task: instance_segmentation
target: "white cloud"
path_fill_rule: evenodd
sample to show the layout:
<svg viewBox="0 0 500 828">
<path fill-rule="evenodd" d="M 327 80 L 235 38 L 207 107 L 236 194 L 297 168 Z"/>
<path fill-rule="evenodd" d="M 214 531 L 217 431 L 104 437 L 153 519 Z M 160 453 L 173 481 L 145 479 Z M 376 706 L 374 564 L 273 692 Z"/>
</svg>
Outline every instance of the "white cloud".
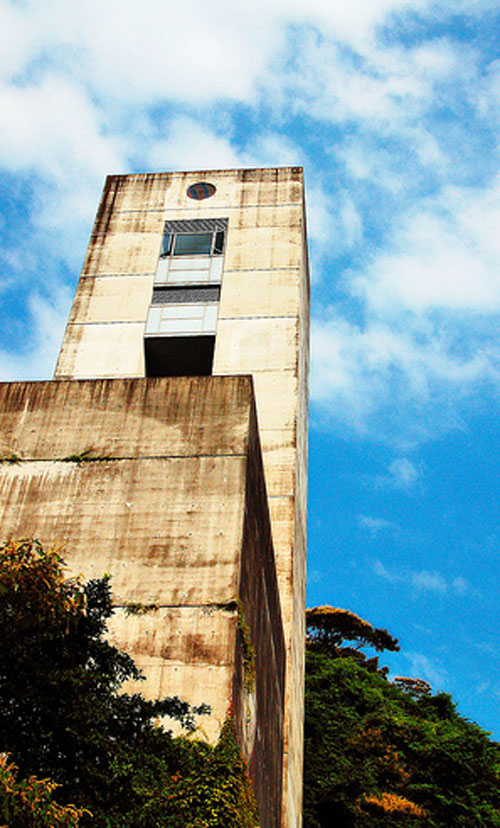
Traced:
<svg viewBox="0 0 500 828">
<path fill-rule="evenodd" d="M 389 486 L 400 489 L 408 489 L 415 485 L 421 475 L 420 470 L 411 461 L 406 458 L 398 458 L 389 465 L 388 474 L 376 477 L 376 484 L 379 486 Z"/>
<path fill-rule="evenodd" d="M 20 71 L 26 64 L 42 55 L 48 60 L 58 58 L 73 75 L 84 75 L 98 95 L 111 99 L 146 103 L 166 97 L 197 101 L 216 96 L 235 96 L 242 99 L 251 98 L 255 78 L 279 44 L 282 31 L 279 27 L 262 27 L 260 18 L 237 4 L 216 0 L 209 8 L 198 0 L 186 0 L 182 3 L 166 3 L 159 0 L 145 0 L 141 4 L 108 0 L 91 3 L 74 0 L 70 6 L 62 0 L 47 0 L 42 7 L 33 0 L 19 5 L 14 14 L 5 0 L 1 6 L 6 42 L 16 41 L 20 46 L 17 55 L 9 48 L 4 72 Z"/>
<path fill-rule="evenodd" d="M 40 82 L 29 86 L 13 85 L 0 87 L 2 106 L 0 110 L 0 166 L 29 180 L 32 198 L 23 205 L 32 226 L 30 252 L 25 258 L 23 272 L 18 276 L 24 280 L 30 273 L 29 260 L 37 241 L 50 249 L 44 256 L 44 272 L 47 278 L 47 261 L 59 255 L 74 268 L 81 262 L 84 239 L 88 234 L 105 174 L 126 169 L 124 139 L 111 134 L 106 130 L 102 111 L 91 100 L 85 89 L 54 74 L 46 74 Z M 13 248 L 8 255 L 14 255 Z"/>
<path fill-rule="evenodd" d="M 409 418 L 415 423 L 415 405 L 431 411 L 440 405 L 440 418 L 421 414 L 422 438 L 437 428 L 449 426 L 450 401 L 460 402 L 486 382 L 500 384 L 500 340 L 498 323 L 494 321 L 500 312 L 500 236 L 496 229 L 500 222 L 500 180 L 500 176 L 485 186 L 447 186 L 436 196 L 409 207 L 382 248 L 344 279 L 344 290 L 360 305 L 360 321 L 350 322 L 343 319 L 341 308 L 325 308 L 313 323 L 312 349 L 313 355 L 312 398 L 337 418 L 348 410 L 351 423 L 360 428 L 380 428 L 380 420 L 373 417 L 378 413 L 386 421 L 389 408 L 396 406 L 404 429 Z"/>
<path fill-rule="evenodd" d="M 448 589 L 448 585 L 443 577 L 439 573 L 422 570 L 423 571 L 412 573 L 411 580 L 412 585 L 418 590 L 442 593 L 446 592 Z"/>
<path fill-rule="evenodd" d="M 357 429 L 384 438 L 418 441 L 453 423 L 454 411 L 460 401 L 485 381 L 498 383 L 500 379 L 499 351 L 494 343 L 496 328 L 491 329 L 492 342 L 485 336 L 475 336 L 473 327 L 466 328 L 459 341 L 460 328 L 439 317 L 427 320 L 405 314 L 384 320 L 370 317 L 366 323 L 352 323 L 342 318 L 341 312 L 330 309 L 323 319 L 312 320 L 312 361 L 311 398 L 317 405 L 317 411 Z M 439 405 L 439 418 L 434 415 L 435 407 Z"/>
<path fill-rule="evenodd" d="M 302 36 L 300 50 L 295 57 L 293 71 L 286 67 L 283 82 L 294 95 L 293 101 L 296 112 L 304 111 L 322 121 L 332 122 L 337 126 L 341 123 L 348 122 L 369 133 L 377 132 L 381 138 L 397 136 L 418 154 L 428 155 L 430 146 L 427 141 L 422 120 L 441 97 L 450 94 L 455 96 L 461 92 L 469 94 L 472 80 L 477 81 L 479 74 L 476 52 L 468 46 L 443 37 L 430 39 L 414 46 L 380 44 L 374 37 L 351 42 L 344 39 L 325 36 L 323 31 L 310 27 Z"/>
<path fill-rule="evenodd" d="M 421 653 L 415 652 L 407 652 L 402 655 L 409 661 L 410 665 L 409 671 L 413 677 L 423 678 L 424 680 L 428 681 L 435 690 L 442 688 L 445 682 L 447 675 L 445 670 L 441 665 L 437 664 L 427 656 Z"/>
<path fill-rule="evenodd" d="M 212 131 L 190 117 L 182 116 L 174 119 L 165 128 L 165 136 L 152 142 L 147 154 L 149 166 L 154 169 L 213 169 L 235 166 L 241 163 L 236 153 L 227 138 Z"/>
<path fill-rule="evenodd" d="M 394 584 L 400 584 L 413 589 L 416 593 L 427 592 L 441 594 L 450 593 L 461 597 L 471 592 L 468 582 L 460 575 L 448 581 L 438 572 L 425 570 L 413 571 L 404 568 L 388 569 L 379 559 L 373 562 L 373 570 L 376 575 L 384 580 Z"/>
<path fill-rule="evenodd" d="M 250 7 L 230 0 L 213 0 L 209 7 L 200 0 L 186 0 L 182 3 L 145 0 L 140 4 L 121 0 L 102 0 L 91 3 L 75 0 L 70 5 L 62 0 L 46 0 L 42 6 L 34 0 L 16 4 L 3 0 L 0 4 L 0 71 L 6 79 L 20 75 L 37 61 L 58 62 L 67 74 L 86 78 L 96 95 L 109 100 L 148 103 L 167 98 L 204 103 L 209 99 L 228 97 L 246 101 L 254 100 L 258 81 L 270 73 L 271 62 L 284 46 L 288 27 L 315 26 L 327 41 L 338 41 L 365 52 L 373 48 L 377 27 L 390 22 L 392 13 L 434 16 L 439 7 L 428 0 L 353 0 L 348 4 L 331 3 L 326 0 L 312 0 L 306 6 L 298 0 L 278 0 L 273 4 L 257 0 Z M 353 94 L 353 104 L 371 109 L 381 101 L 411 92 L 416 74 L 443 72 L 447 69 L 445 47 L 419 49 L 408 61 L 406 73 L 394 68 L 394 58 L 381 57 L 393 53 L 386 45 L 379 58 L 389 76 L 384 86 L 369 81 L 359 84 L 354 73 L 341 89 L 344 103 Z M 338 81 L 333 59 L 327 55 L 327 85 Z M 474 13 L 474 2 L 460 4 L 466 12 Z M 320 63 L 319 55 L 315 53 L 315 66 Z M 484 2 L 483 15 L 489 5 Z"/>
<path fill-rule="evenodd" d="M 500 311 L 500 238 L 495 229 L 500 221 L 500 177 L 484 188 L 468 187 L 447 187 L 438 196 L 407 215 L 389 246 L 374 259 L 363 274 L 353 280 L 353 288 L 375 313 L 410 311 L 414 314 L 434 310 L 492 313 Z"/>
<path fill-rule="evenodd" d="M 469 591 L 469 586 L 467 582 L 463 577 L 459 576 L 452 581 L 452 587 L 455 592 L 460 595 L 464 594 Z"/>
<path fill-rule="evenodd" d="M 420 472 L 413 463 L 406 458 L 399 458 L 392 462 L 389 468 L 390 473 L 396 486 L 406 488 L 414 485 L 420 476 Z"/>
<path fill-rule="evenodd" d="M 269 166 L 273 167 L 286 165 L 295 166 L 301 166 L 301 159 L 303 155 L 303 149 L 291 140 L 285 135 L 275 132 L 262 131 L 249 146 L 246 151 L 242 156 L 246 164 L 254 166 Z"/>
<path fill-rule="evenodd" d="M 391 583 L 397 583 L 402 580 L 402 576 L 396 573 L 390 571 L 383 565 L 381 561 L 376 560 L 373 565 L 373 570 L 375 574 L 387 581 Z"/>
<path fill-rule="evenodd" d="M 324 575 L 318 570 L 314 569 L 309 571 L 308 572 L 307 577 L 307 581 L 309 585 L 320 583 L 324 580 Z"/>
<path fill-rule="evenodd" d="M 50 300 L 37 293 L 32 294 L 29 303 L 29 322 L 28 327 L 31 334 L 30 340 L 25 350 L 14 353 L 5 349 L 0 349 L 0 381 L 14 381 L 21 377 L 26 380 L 46 379 L 52 377 L 70 307 L 71 296 L 67 288 L 60 286 L 53 286 Z"/>
<path fill-rule="evenodd" d="M 397 529 L 397 526 L 392 522 L 385 519 L 372 517 L 367 515 L 358 515 L 358 521 L 359 525 L 367 530 L 372 536 L 377 536 L 383 532 Z M 381 566 L 380 562 L 376 562 Z"/>
<path fill-rule="evenodd" d="M 5 0 L 0 5 L 4 50 L 3 75 L 10 78 L 42 55 L 47 61 L 56 56 L 72 74 L 85 76 L 97 93 L 110 98 L 145 103 L 160 98 L 200 101 L 217 97 L 234 97 L 241 100 L 251 100 L 255 93 L 255 83 L 284 42 L 287 26 L 313 23 L 331 36 L 350 43 L 361 43 L 370 40 L 377 25 L 393 12 L 415 7 L 415 0 L 357 0 L 347 5 L 332 4 L 317 0 L 305 6 L 297 0 L 282 0 L 271 5 L 261 0 L 255 0 L 252 8 L 226 0 L 214 0 L 209 8 L 199 0 L 185 0 L 182 4 L 145 0 L 140 4 L 106 0 L 92 4 L 76 0 L 69 6 L 61 0 L 47 0 L 41 8 L 34 0 L 29 0 L 15 8 Z M 428 2 L 420 0 L 418 7 L 424 10 Z"/>
<path fill-rule="evenodd" d="M 312 248 L 311 271 L 311 277 L 313 281 L 319 281 L 323 272 L 323 262 L 334 250 L 338 253 L 349 253 L 360 242 L 363 234 L 363 224 L 361 216 L 351 196 L 346 191 L 338 190 L 333 201 L 318 179 L 312 183 L 306 180 L 306 192 L 307 226 L 308 238 Z"/>
<path fill-rule="evenodd" d="M 0 147 L 0 164 L 14 171 L 33 170 L 59 184 L 81 178 L 83 174 L 100 177 L 107 171 L 120 168 L 123 158 L 122 149 L 119 141 L 103 134 L 102 114 L 83 88 L 54 74 L 47 74 L 40 82 L 27 86 L 13 85 L 1 87 L 0 129 L 2 136 Z"/>
</svg>

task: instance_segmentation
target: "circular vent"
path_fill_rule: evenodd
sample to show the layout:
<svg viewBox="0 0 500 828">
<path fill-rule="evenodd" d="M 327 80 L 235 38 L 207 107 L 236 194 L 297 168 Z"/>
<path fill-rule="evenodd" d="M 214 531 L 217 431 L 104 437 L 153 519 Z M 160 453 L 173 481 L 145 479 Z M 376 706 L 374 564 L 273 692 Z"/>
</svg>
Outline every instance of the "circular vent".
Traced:
<svg viewBox="0 0 500 828">
<path fill-rule="evenodd" d="M 216 191 L 216 188 L 213 184 L 205 182 L 197 182 L 189 187 L 187 190 L 187 194 L 189 198 L 196 200 L 202 200 L 213 196 Z"/>
</svg>

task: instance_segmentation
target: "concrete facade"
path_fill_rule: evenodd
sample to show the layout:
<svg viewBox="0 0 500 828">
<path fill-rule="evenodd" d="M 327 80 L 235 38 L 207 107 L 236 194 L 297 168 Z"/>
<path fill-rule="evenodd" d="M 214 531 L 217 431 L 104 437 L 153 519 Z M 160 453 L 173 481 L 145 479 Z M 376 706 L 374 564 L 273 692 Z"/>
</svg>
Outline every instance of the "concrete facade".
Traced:
<svg viewBox="0 0 500 828">
<path fill-rule="evenodd" d="M 200 344 L 204 347 L 202 373 L 229 377 L 247 374 L 253 377 L 257 415 L 257 427 L 262 456 L 283 623 L 286 657 L 283 781 L 283 827 L 298 828 L 301 824 L 307 465 L 307 417 L 309 329 L 309 286 L 302 169 L 298 168 L 210 171 L 108 177 L 100 204 L 55 374 L 57 380 L 143 378 L 163 369 L 153 362 L 167 345 L 171 353 L 164 373 L 169 373 L 173 358 L 182 351 L 187 366 L 197 362 Z M 183 232 L 215 232 L 222 227 L 225 235 L 223 252 L 218 251 L 216 235 L 209 253 L 175 258 L 174 247 L 164 255 L 167 236 Z M 207 181 L 215 192 L 199 200 L 189 197 L 188 188 Z M 175 588 L 184 595 L 186 570 L 178 569 Z M 183 301 L 170 302 L 175 288 L 182 290 Z M 204 543 L 204 526 L 199 523 L 200 543 Z M 162 290 L 171 297 L 162 305 Z M 225 546 L 221 543 L 219 553 L 224 561 Z"/>
<path fill-rule="evenodd" d="M 19 458 L 0 467 L 1 526 L 4 537 L 38 537 L 45 546 L 66 543 L 65 560 L 72 571 L 89 578 L 111 573 L 115 611 L 110 629 L 115 644 L 131 654 L 147 680 L 132 689 L 153 698 L 176 694 L 194 704 L 209 703 L 213 714 L 199 720 L 206 737 L 215 742 L 232 702 L 239 739 L 253 781 L 263 828 L 275 828 L 281 817 L 285 652 L 276 573 L 251 377 L 200 377 L 184 378 L 0 384 L 1 456 Z M 245 672 L 244 619 L 255 651 L 255 682 Z M 140 614 L 128 614 L 133 607 L 142 609 Z"/>
</svg>

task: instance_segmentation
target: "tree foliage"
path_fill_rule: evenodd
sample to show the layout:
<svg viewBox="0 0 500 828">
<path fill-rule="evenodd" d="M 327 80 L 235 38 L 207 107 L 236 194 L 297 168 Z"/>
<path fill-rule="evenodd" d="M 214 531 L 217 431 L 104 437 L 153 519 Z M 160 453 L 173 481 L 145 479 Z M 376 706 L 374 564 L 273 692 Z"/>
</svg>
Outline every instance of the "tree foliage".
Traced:
<svg viewBox="0 0 500 828">
<path fill-rule="evenodd" d="M 307 636 L 307 643 L 310 650 L 327 654 L 335 657 L 341 655 L 340 650 L 345 648 L 345 641 L 349 642 L 357 648 L 369 646 L 380 652 L 385 650 L 398 651 L 399 647 L 397 639 L 393 638 L 386 629 L 376 628 L 354 613 L 348 610 L 326 606 L 322 606 L 306 610 Z"/>
<path fill-rule="evenodd" d="M 309 651 L 322 653 L 333 658 L 344 657 L 350 657 L 363 664 L 367 669 L 375 671 L 379 669 L 378 657 L 367 658 L 362 648 L 370 647 L 379 652 L 386 650 L 393 651 L 400 651 L 398 641 L 385 629 L 375 627 L 351 611 L 326 605 L 306 610 L 307 637 L 306 642 Z"/>
<path fill-rule="evenodd" d="M 57 784 L 45 779 L 38 779 L 34 776 L 24 779 L 18 779 L 18 769 L 14 763 L 8 761 L 8 754 L 0 754 L 0 819 L 4 824 L 0 828 L 48 828 L 78 828 L 80 819 L 87 812 L 72 805 L 61 806 L 52 798 Z"/>
<path fill-rule="evenodd" d="M 490 740 L 485 732 L 459 715 L 450 696 L 443 693 L 433 695 L 428 684 L 418 679 L 402 678 L 391 684 L 383 670 L 374 670 L 352 655 L 352 647 L 343 647 L 342 632 L 337 629 L 335 647 L 324 651 L 312 644 L 307 655 L 306 682 L 304 828 L 389 828 L 393 826 L 439 828 L 498 828 L 500 824 L 500 745 Z M 350 627 L 346 639 L 353 641 Z"/>
<path fill-rule="evenodd" d="M 195 716 L 207 712 L 207 707 L 193 708 L 176 697 L 150 702 L 138 694 L 119 693 L 125 680 L 141 678 L 131 658 L 110 645 L 105 639 L 106 623 L 112 612 L 109 578 L 84 582 L 66 577 L 59 552 L 44 549 L 37 541 L 9 542 L 0 546 L 0 625 L 5 634 L 0 637 L 0 750 L 10 754 L 22 779 L 43 777 L 48 784 L 58 783 L 58 801 L 91 811 L 81 816 L 80 825 L 102 828 L 216 828 L 229 825 L 239 828 L 249 828 L 256 824 L 256 811 L 246 770 L 237 745 L 231 720 L 226 723 L 215 748 L 194 738 L 175 738 L 157 722 L 167 715 L 181 722 L 188 731 L 195 729 Z"/>
</svg>

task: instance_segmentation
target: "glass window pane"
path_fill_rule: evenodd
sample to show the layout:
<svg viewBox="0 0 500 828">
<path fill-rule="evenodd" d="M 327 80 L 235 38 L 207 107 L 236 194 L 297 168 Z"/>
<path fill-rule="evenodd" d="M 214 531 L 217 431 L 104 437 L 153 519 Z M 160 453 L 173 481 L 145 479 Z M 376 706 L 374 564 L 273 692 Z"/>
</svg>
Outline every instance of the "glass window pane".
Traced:
<svg viewBox="0 0 500 828">
<path fill-rule="evenodd" d="M 215 235 L 215 240 L 213 254 L 222 254 L 224 247 L 224 231 L 218 231 Z"/>
<path fill-rule="evenodd" d="M 170 249 L 171 235 L 170 233 L 165 233 L 163 237 L 161 253 L 162 254 L 159 255 L 164 256 L 168 254 Z"/>
<path fill-rule="evenodd" d="M 212 242 L 212 233 L 180 233 L 175 235 L 173 255 L 210 255 Z"/>
</svg>

